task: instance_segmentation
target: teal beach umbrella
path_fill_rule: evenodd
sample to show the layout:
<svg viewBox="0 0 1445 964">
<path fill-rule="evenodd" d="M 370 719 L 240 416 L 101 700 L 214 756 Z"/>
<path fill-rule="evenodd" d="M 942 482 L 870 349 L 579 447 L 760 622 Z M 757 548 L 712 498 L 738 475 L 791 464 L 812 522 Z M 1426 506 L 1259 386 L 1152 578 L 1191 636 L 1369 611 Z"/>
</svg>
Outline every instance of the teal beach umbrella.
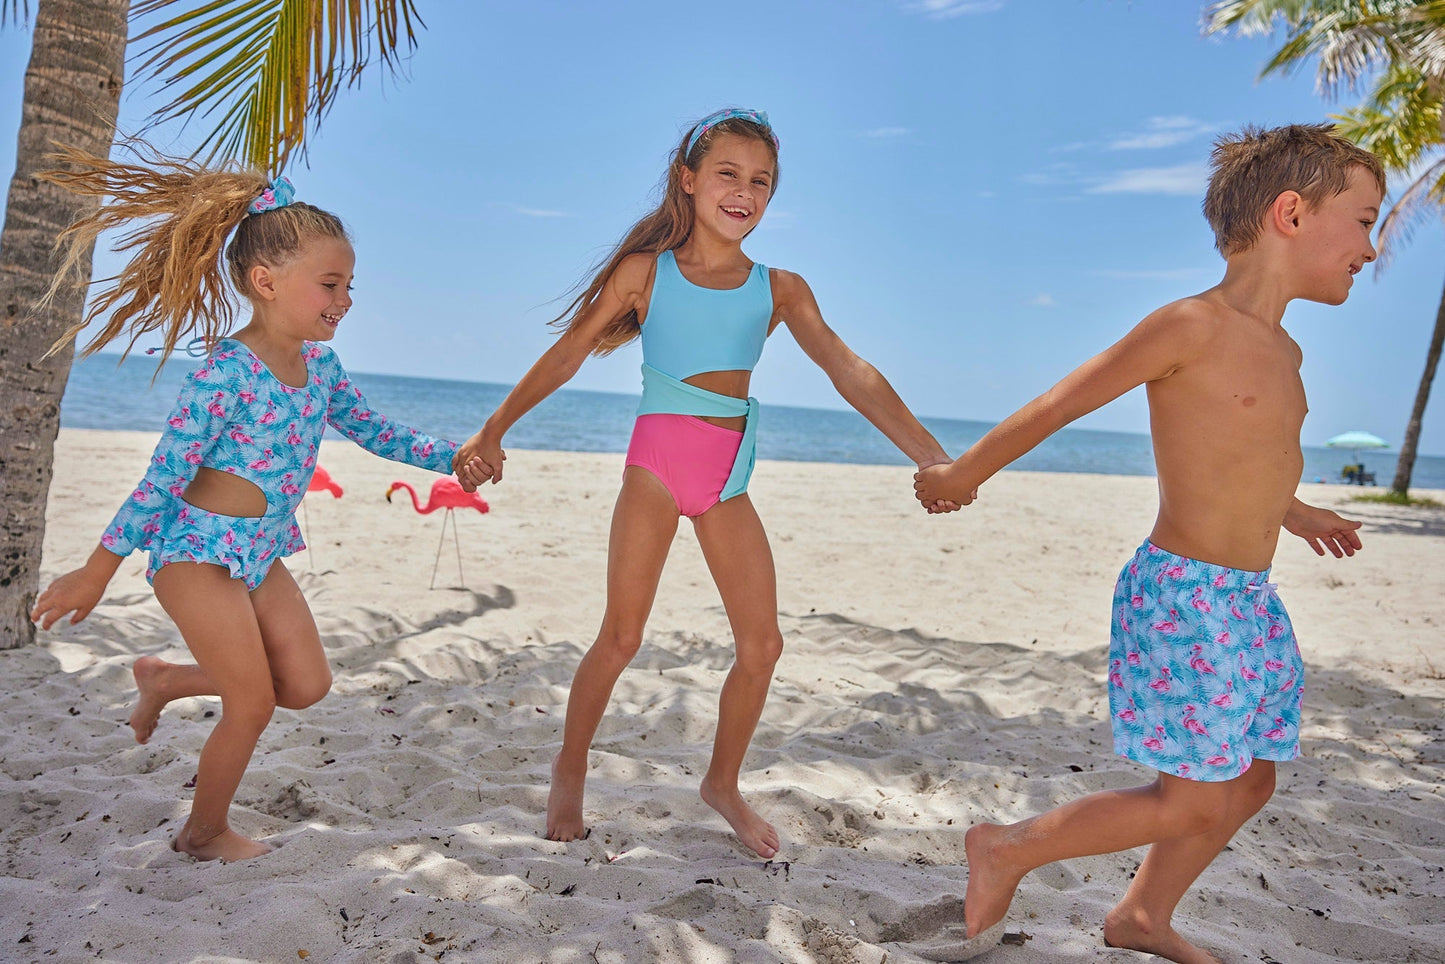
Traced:
<svg viewBox="0 0 1445 964">
<path fill-rule="evenodd" d="M 1371 448 L 1389 448 L 1391 444 L 1379 437 L 1368 432 L 1355 430 L 1343 433 L 1328 439 L 1325 443 L 1326 447 L 1347 448 L 1352 450 L 1352 457 L 1354 462 L 1359 463 L 1359 450 Z"/>
</svg>

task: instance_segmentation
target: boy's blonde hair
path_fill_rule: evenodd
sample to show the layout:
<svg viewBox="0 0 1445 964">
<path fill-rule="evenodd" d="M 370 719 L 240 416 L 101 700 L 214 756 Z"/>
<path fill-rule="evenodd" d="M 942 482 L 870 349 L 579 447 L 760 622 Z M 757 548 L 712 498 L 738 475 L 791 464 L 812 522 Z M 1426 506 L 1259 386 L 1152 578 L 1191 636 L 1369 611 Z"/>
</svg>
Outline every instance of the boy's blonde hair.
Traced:
<svg viewBox="0 0 1445 964">
<path fill-rule="evenodd" d="M 62 348 L 94 319 L 110 314 L 103 328 L 91 338 L 81 354 L 88 355 L 124 336 L 129 336 L 128 353 L 139 337 L 154 332 L 163 339 L 162 364 L 178 344 L 195 335 L 209 347 L 230 331 L 237 307 L 234 292 L 250 298 L 249 270 L 258 264 L 279 268 L 299 252 L 305 242 L 320 237 L 348 239 L 343 223 L 333 214 L 300 202 L 249 215 L 248 207 L 271 182 L 263 173 L 231 167 L 212 169 L 192 161 L 166 157 L 133 140 L 129 145 L 139 163 L 123 163 L 62 146 L 55 158 L 68 166 L 38 175 L 73 192 L 108 200 L 98 210 L 69 227 L 60 237 L 66 256 L 45 298 L 53 297 L 102 232 L 129 227 L 116 243 L 116 250 L 134 252 L 117 276 L 100 281 L 101 288 L 81 322 L 65 333 L 51 350 Z"/>
<path fill-rule="evenodd" d="M 1215 234 L 1215 247 L 1226 257 L 1248 250 L 1259 237 L 1268 208 L 1283 191 L 1293 190 L 1312 206 L 1347 190 L 1352 167 L 1364 167 L 1374 178 L 1383 196 L 1387 186 L 1382 162 L 1374 154 L 1335 134 L 1332 124 L 1308 124 L 1265 129 L 1252 125 L 1216 140 L 1211 157 L 1211 176 L 1202 209 Z"/>
</svg>

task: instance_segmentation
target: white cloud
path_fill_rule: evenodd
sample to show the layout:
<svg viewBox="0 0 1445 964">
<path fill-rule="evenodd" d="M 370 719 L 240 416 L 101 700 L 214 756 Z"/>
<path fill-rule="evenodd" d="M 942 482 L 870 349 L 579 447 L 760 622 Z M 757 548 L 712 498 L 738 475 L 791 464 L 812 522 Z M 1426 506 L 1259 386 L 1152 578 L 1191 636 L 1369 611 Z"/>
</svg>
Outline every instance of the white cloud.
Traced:
<svg viewBox="0 0 1445 964">
<path fill-rule="evenodd" d="M 1174 146 L 1214 132 L 1217 126 L 1185 116 L 1157 116 L 1146 119 L 1144 131 L 1119 136 L 1109 144 L 1111 150 L 1156 149 Z"/>
<path fill-rule="evenodd" d="M 898 126 L 884 126 L 864 131 L 861 136 L 869 138 L 890 138 L 903 136 L 912 132 L 909 128 Z"/>
<path fill-rule="evenodd" d="M 528 217 L 545 218 L 563 218 L 571 216 L 566 212 L 555 210 L 533 208 L 516 205 L 512 205 L 513 209 L 518 213 Z"/>
<path fill-rule="evenodd" d="M 1171 167 L 1134 169 L 1118 172 L 1087 188 L 1088 193 L 1096 194 L 1119 193 L 1185 195 L 1202 196 L 1207 183 L 1208 173 L 1207 165 L 1200 163 L 1190 163 Z"/>
<path fill-rule="evenodd" d="M 1057 303 L 1050 294 L 1041 292 L 1027 301 L 1028 306 L 1046 308 L 1056 307 Z"/>
<path fill-rule="evenodd" d="M 906 10 L 920 13 L 929 19 L 938 20 L 950 19 L 960 16 L 996 12 L 1005 6 L 1004 0 L 913 0 L 904 4 Z"/>
</svg>

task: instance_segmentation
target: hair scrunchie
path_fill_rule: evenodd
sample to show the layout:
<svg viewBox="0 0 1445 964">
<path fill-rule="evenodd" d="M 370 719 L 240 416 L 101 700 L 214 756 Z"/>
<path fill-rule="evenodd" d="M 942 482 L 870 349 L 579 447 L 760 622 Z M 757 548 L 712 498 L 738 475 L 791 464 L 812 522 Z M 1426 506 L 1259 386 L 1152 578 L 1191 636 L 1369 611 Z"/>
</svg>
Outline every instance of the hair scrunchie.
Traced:
<svg viewBox="0 0 1445 964">
<path fill-rule="evenodd" d="M 295 198 L 295 187 L 286 176 L 277 176 L 265 190 L 247 206 L 247 214 L 257 214 L 284 207 L 292 203 Z"/>
</svg>

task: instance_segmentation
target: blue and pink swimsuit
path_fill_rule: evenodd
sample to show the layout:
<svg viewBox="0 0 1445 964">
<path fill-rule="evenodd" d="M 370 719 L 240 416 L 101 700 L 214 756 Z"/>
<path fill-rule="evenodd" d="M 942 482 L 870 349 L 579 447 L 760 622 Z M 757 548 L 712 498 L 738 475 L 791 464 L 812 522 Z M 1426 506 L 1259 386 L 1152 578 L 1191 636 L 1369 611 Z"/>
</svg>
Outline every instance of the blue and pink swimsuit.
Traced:
<svg viewBox="0 0 1445 964">
<path fill-rule="evenodd" d="M 254 591 L 277 559 L 305 549 L 294 515 L 315 469 L 319 444 L 327 423 L 378 456 L 447 474 L 458 444 L 430 437 L 372 410 L 331 349 L 321 344 L 305 343 L 306 385 L 292 386 L 281 382 L 243 342 L 223 338 L 205 362 L 188 376 L 143 480 L 107 527 L 100 544 L 121 557 L 137 549 L 149 549 L 148 580 L 164 565 L 180 561 L 217 564 Z M 260 517 L 223 516 L 188 504 L 182 495 L 201 466 L 236 475 L 255 484 L 267 498 L 267 511 Z"/>
<path fill-rule="evenodd" d="M 769 333 L 774 307 L 768 268 L 756 262 L 743 285 L 733 289 L 710 289 L 693 284 L 682 275 L 671 250 L 658 255 L 647 319 L 641 327 L 643 395 L 626 460 L 628 466 L 640 466 L 655 475 L 671 493 L 681 515 L 697 517 L 719 502 L 745 493 L 755 460 L 758 404 L 754 398 L 742 399 L 705 390 L 682 381 L 694 375 L 714 371 L 754 370 Z M 745 428 L 741 434 L 697 417 L 746 417 Z"/>
</svg>

